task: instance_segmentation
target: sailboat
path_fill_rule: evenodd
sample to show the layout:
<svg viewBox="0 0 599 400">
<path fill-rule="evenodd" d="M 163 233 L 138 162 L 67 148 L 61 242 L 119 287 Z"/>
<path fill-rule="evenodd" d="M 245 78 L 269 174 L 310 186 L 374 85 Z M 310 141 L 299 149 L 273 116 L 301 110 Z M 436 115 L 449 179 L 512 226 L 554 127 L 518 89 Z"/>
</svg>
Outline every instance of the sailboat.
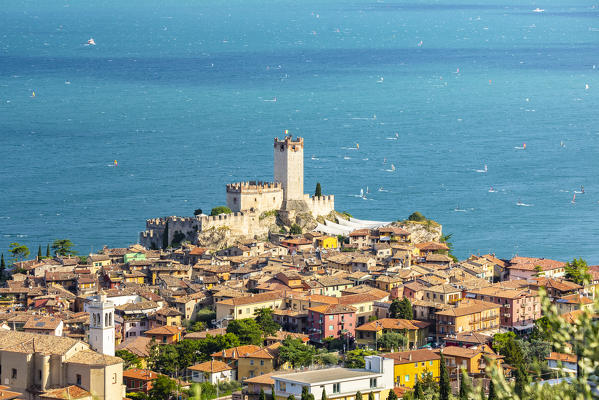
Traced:
<svg viewBox="0 0 599 400">
<path fill-rule="evenodd" d="M 481 173 L 486 173 L 488 170 L 486 163 L 484 166 L 484 169 L 480 169 L 476 170 L 476 172 Z"/>
<path fill-rule="evenodd" d="M 36 96 L 34 91 L 33 90 L 31 96 L 32 98 Z"/>
<path fill-rule="evenodd" d="M 360 197 L 363 198 L 364 198 L 364 191 L 361 187 L 360 192 Z"/>
<path fill-rule="evenodd" d="M 359 143 L 356 143 L 356 150 L 359 150 Z"/>
<path fill-rule="evenodd" d="M 370 194 L 370 192 L 368 186 L 367 186 L 366 190 L 366 194 Z"/>
<path fill-rule="evenodd" d="M 395 171 L 395 168 L 394 164 L 391 164 L 391 171 Z"/>
<path fill-rule="evenodd" d="M 572 204 L 575 204 L 576 202 L 576 194 L 575 192 L 571 201 Z"/>
<path fill-rule="evenodd" d="M 87 42 L 86 44 L 88 45 L 95 46 L 96 44 L 93 38 L 90 38 Z"/>
</svg>

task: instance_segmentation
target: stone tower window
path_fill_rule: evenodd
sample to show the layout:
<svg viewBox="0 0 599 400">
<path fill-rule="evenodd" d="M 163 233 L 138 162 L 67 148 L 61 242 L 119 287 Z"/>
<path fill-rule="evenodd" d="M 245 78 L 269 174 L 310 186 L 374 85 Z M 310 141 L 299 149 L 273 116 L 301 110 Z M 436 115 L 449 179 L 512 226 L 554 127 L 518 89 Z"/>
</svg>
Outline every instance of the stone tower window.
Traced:
<svg viewBox="0 0 599 400">
<path fill-rule="evenodd" d="M 280 150 L 281 152 L 284 151 L 284 145 L 281 145 Z"/>
</svg>

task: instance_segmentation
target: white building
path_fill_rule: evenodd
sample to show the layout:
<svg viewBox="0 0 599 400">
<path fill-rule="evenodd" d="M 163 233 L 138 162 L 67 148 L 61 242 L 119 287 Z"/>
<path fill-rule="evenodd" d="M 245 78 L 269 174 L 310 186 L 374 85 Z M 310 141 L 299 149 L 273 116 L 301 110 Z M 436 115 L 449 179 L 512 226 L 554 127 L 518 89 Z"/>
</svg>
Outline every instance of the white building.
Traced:
<svg viewBox="0 0 599 400">
<path fill-rule="evenodd" d="M 365 398 L 372 391 L 376 400 L 385 400 L 389 391 L 393 389 L 394 360 L 376 356 L 365 356 L 365 369 L 332 368 L 291 373 L 272 377 L 275 382 L 275 395 L 277 399 L 282 400 L 293 394 L 297 400 L 301 397 L 303 387 L 307 386 L 310 393 L 318 400 L 322 399 L 323 388 L 328 399 L 334 399 L 354 396 L 359 390 Z"/>
<path fill-rule="evenodd" d="M 94 300 L 88 304 L 88 311 L 90 316 L 89 329 L 89 342 L 92 349 L 103 354 L 113 356 L 115 355 L 115 336 L 114 313 L 114 303 L 106 299 L 106 295 L 97 295 Z"/>
<path fill-rule="evenodd" d="M 233 369 L 227 363 L 217 360 L 213 360 L 194 365 L 188 368 L 191 372 L 192 382 L 202 383 L 203 382 L 209 382 L 214 385 L 223 382 L 234 380 Z"/>
</svg>

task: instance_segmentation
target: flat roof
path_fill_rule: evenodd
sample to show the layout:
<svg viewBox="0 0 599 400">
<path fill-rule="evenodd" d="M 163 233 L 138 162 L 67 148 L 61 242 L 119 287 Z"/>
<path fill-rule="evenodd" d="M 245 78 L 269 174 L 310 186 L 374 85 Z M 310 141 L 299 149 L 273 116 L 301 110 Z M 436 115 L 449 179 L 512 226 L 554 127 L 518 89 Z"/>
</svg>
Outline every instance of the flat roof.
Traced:
<svg viewBox="0 0 599 400">
<path fill-rule="evenodd" d="M 272 375 L 273 379 L 277 379 L 311 384 L 315 384 L 333 381 L 375 376 L 381 376 L 381 373 L 372 372 L 364 370 L 349 369 L 345 368 L 337 367 L 336 368 L 320 369 L 287 374 L 279 376 Z"/>
</svg>

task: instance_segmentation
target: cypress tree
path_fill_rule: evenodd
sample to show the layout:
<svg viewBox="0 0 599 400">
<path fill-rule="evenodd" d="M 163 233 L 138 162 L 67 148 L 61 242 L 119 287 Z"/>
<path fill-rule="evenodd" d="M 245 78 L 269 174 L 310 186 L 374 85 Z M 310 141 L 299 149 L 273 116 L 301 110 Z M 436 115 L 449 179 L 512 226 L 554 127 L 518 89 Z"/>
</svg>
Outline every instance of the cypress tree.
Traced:
<svg viewBox="0 0 599 400">
<path fill-rule="evenodd" d="M 462 400 L 468 400 L 468 396 L 470 392 L 469 378 L 466 373 L 464 369 L 462 369 L 460 373 L 461 373 L 461 378 L 459 390 L 459 399 Z"/>
<path fill-rule="evenodd" d="M 326 392 L 324 386 L 323 388 L 321 398 L 321 400 L 327 400 Z"/>
<path fill-rule="evenodd" d="M 162 247 L 163 249 L 167 249 L 169 245 L 169 242 L 168 235 L 169 237 L 168 221 L 166 221 L 165 226 L 165 228 L 163 234 L 163 240 Z"/>
<path fill-rule="evenodd" d="M 393 389 L 394 388 L 392 388 L 389 393 L 387 399 L 388 400 L 396 400 L 398 399 L 396 394 Z"/>
<path fill-rule="evenodd" d="M 523 365 L 520 365 L 516 372 L 515 383 L 515 391 L 519 398 L 522 399 L 523 397 L 524 392 L 524 388 L 528 385 L 528 377 Z"/>
<path fill-rule="evenodd" d="M 5 262 L 3 253 L 1 253 L 0 260 L 0 281 L 4 282 L 4 275 L 6 267 L 6 263 Z"/>
<path fill-rule="evenodd" d="M 38 260 L 42 259 L 42 254 L 41 245 L 39 245 L 38 248 L 37 258 Z"/>
<path fill-rule="evenodd" d="M 417 400 L 424 400 L 424 394 L 422 386 L 419 379 L 417 379 L 414 388 L 414 399 Z"/>
<path fill-rule="evenodd" d="M 272 385 L 271 386 L 271 400 L 275 400 L 276 399 L 275 394 L 275 388 L 274 384 Z"/>
<path fill-rule="evenodd" d="M 451 393 L 451 389 L 449 376 L 445 362 L 443 354 L 441 352 L 440 367 L 439 391 L 440 395 L 439 400 L 449 400 Z"/>
<path fill-rule="evenodd" d="M 362 395 L 360 391 L 357 391 L 355 396 L 355 400 L 362 400 Z"/>
<path fill-rule="evenodd" d="M 266 400 L 266 396 L 264 391 L 261 387 L 259 395 L 259 399 L 257 400 Z"/>
<path fill-rule="evenodd" d="M 497 396 L 495 392 L 494 385 L 493 381 L 491 380 L 489 384 L 489 387 L 488 400 L 497 400 Z"/>
<path fill-rule="evenodd" d="M 319 181 L 316 185 L 315 194 L 314 196 L 317 197 L 321 197 L 322 195 L 321 189 L 321 185 Z"/>
<path fill-rule="evenodd" d="M 310 394 L 308 390 L 308 386 L 304 386 L 302 387 L 301 400 L 309 400 L 309 394 Z"/>
<path fill-rule="evenodd" d="M 368 400 L 375 400 L 374 394 L 371 390 L 371 392 L 369 392 L 368 396 Z"/>
<path fill-rule="evenodd" d="M 46 253 L 45 257 L 48 258 L 52 257 L 51 256 L 50 251 L 50 245 L 48 244 L 47 246 Z"/>
</svg>

